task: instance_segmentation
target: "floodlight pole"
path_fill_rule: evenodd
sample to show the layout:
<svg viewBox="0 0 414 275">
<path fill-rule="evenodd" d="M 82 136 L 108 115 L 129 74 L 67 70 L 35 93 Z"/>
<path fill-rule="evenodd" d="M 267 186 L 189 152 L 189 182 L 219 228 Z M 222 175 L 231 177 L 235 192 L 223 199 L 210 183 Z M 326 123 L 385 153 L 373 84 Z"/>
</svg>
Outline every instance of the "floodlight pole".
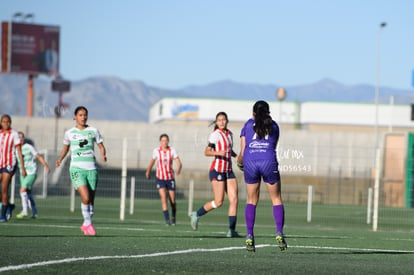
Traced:
<svg viewBox="0 0 414 275">
<path fill-rule="evenodd" d="M 282 121 L 282 101 L 284 101 L 286 99 L 287 95 L 287 93 L 285 89 L 283 88 L 278 88 L 276 92 L 276 97 L 279 101 L 279 118 L 278 120 L 280 125 Z"/>
<path fill-rule="evenodd" d="M 33 89 L 34 85 L 34 77 L 31 73 L 28 78 L 28 82 L 27 97 L 27 117 L 32 117 L 33 115 L 33 103 L 34 93 Z"/>
<path fill-rule="evenodd" d="M 380 40 L 381 30 L 386 26 L 386 22 L 382 22 L 379 27 L 377 41 L 377 75 L 375 95 L 375 116 L 376 114 L 375 121 L 375 151 L 376 155 L 375 170 L 374 195 L 373 193 L 374 197 L 373 204 L 374 202 L 373 213 L 373 231 L 376 232 L 378 228 L 378 216 L 379 198 L 380 180 L 382 168 L 382 162 L 381 164 L 382 157 L 381 150 L 379 146 L 378 127 L 378 112 L 379 90 L 380 66 Z"/>
<path fill-rule="evenodd" d="M 379 142 L 379 136 L 378 138 L 379 132 L 378 127 L 379 121 L 379 92 L 380 86 L 379 88 L 380 78 L 380 61 L 381 35 L 381 31 L 387 24 L 386 22 L 382 22 L 379 27 L 377 38 L 377 58 L 376 75 L 376 79 L 375 100 L 375 148 L 378 148 Z"/>
</svg>

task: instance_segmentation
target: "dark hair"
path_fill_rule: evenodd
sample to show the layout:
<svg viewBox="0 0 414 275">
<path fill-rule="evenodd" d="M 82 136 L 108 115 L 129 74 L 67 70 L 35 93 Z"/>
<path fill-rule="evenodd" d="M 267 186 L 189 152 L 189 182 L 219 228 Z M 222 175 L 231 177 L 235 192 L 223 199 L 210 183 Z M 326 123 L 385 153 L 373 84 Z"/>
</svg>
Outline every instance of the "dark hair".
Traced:
<svg viewBox="0 0 414 275">
<path fill-rule="evenodd" d="M 3 114 L 0 119 L 0 122 L 3 118 L 7 118 L 10 120 L 10 124 L 12 121 L 11 116 L 7 114 Z"/>
<path fill-rule="evenodd" d="M 159 140 L 162 141 L 160 140 L 164 137 L 166 137 L 169 142 L 169 136 L 165 133 L 164 133 L 160 135 Z"/>
<path fill-rule="evenodd" d="M 261 140 L 263 138 L 267 135 L 269 135 L 273 134 L 273 123 L 271 115 L 270 117 L 269 105 L 266 101 L 260 100 L 255 103 L 253 107 L 254 117 L 255 122 L 254 129 L 255 132 Z"/>
<path fill-rule="evenodd" d="M 86 115 L 88 115 L 88 111 L 86 107 L 82 106 L 79 106 L 75 109 L 74 114 L 75 116 L 80 110 L 84 110 L 86 113 Z"/>
<path fill-rule="evenodd" d="M 22 135 L 23 139 L 23 143 L 27 143 L 33 146 L 35 146 L 35 145 L 32 139 L 28 138 L 26 138 L 24 132 L 20 131 L 17 132 L 19 133 L 17 134 Z"/>
<path fill-rule="evenodd" d="M 229 122 L 227 114 L 223 111 L 219 112 L 216 115 L 215 119 L 209 126 L 213 124 L 215 125 L 214 128 L 214 130 L 218 129 L 218 127 L 216 123 L 218 117 L 222 115 L 225 116 L 226 121 L 226 125 L 225 130 L 227 129 L 227 123 Z"/>
</svg>

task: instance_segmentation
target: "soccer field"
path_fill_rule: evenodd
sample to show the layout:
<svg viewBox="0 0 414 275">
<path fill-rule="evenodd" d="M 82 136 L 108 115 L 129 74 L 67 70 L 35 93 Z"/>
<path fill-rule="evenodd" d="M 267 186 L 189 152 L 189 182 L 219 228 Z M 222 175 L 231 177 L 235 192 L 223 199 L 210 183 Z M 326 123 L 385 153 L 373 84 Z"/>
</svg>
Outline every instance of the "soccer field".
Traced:
<svg viewBox="0 0 414 275">
<path fill-rule="evenodd" d="M 124 222 L 119 220 L 119 199 L 97 198 L 94 222 L 97 232 L 97 237 L 85 237 L 80 230 L 82 220 L 79 208 L 73 213 L 66 207 L 57 207 L 56 199 L 52 199 L 38 200 L 40 218 L 35 220 L 18 220 L 13 217 L 11 221 L 0 225 L 0 239 L 1 245 L 0 272 L 11 274 L 20 274 L 25 273 L 40 274 L 147 274 L 151 273 L 212 274 L 384 274 L 412 274 L 412 262 L 414 251 L 414 238 L 412 230 L 401 230 L 397 223 L 394 230 L 372 232 L 371 226 L 363 223 L 364 215 L 352 207 L 342 207 L 337 211 L 338 217 L 356 215 L 361 217 L 349 221 L 317 219 L 308 224 L 304 213 L 305 206 L 298 204 L 286 204 L 286 221 L 285 232 L 288 250 L 284 252 L 280 251 L 274 238 L 274 225 L 269 201 L 262 201 L 258 208 L 255 231 L 256 239 L 256 253 L 250 253 L 245 250 L 244 243 L 245 230 L 243 202 L 239 206 L 238 229 L 243 238 L 226 238 L 227 224 L 227 204 L 203 217 L 200 221 L 198 231 L 192 231 L 189 222 L 186 200 L 178 201 L 178 218 L 176 226 L 164 226 L 159 199 L 141 199 L 135 201 L 135 213 L 131 215 L 126 213 Z M 321 207 L 316 209 L 321 217 L 326 208 L 326 216 L 330 217 L 335 211 L 328 207 Z M 194 208 L 201 206 L 203 201 L 194 201 Z M 20 201 L 16 201 L 18 210 Z"/>
</svg>

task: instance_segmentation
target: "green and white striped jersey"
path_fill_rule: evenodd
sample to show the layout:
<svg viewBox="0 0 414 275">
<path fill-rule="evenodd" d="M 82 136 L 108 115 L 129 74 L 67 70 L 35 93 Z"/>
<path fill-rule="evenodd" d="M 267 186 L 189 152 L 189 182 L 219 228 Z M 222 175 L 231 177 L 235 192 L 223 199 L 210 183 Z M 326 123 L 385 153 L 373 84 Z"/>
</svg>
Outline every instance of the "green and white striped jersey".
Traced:
<svg viewBox="0 0 414 275">
<path fill-rule="evenodd" d="M 92 170 L 96 169 L 96 161 L 94 151 L 94 143 L 99 144 L 103 142 L 103 139 L 97 128 L 92 127 L 88 126 L 85 129 L 81 130 L 75 127 L 70 129 L 65 132 L 63 144 L 70 145 L 71 153 L 71 162 L 70 166 L 79 168 L 87 170 Z"/>
<path fill-rule="evenodd" d="M 27 175 L 32 175 L 37 173 L 37 163 L 36 156 L 38 153 L 35 148 L 31 145 L 27 143 L 25 143 L 21 148 L 24 164 Z M 16 152 L 16 156 L 20 170 L 21 172 L 21 167 L 20 160 L 17 155 L 17 150 Z"/>
</svg>

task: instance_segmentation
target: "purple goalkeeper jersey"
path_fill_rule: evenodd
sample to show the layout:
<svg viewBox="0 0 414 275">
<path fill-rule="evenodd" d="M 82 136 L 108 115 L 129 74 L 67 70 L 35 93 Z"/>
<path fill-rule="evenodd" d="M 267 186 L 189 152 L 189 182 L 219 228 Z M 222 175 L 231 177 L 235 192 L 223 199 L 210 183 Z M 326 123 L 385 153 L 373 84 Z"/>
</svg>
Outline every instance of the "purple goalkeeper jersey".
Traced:
<svg viewBox="0 0 414 275">
<path fill-rule="evenodd" d="M 262 160 L 277 161 L 276 151 L 276 147 L 278 142 L 279 136 L 279 128 L 276 122 L 273 120 L 273 132 L 271 136 L 267 136 L 260 140 L 254 130 L 254 119 L 251 118 L 246 122 L 241 131 L 240 136 L 244 136 L 246 141 L 243 161 L 258 160 Z"/>
</svg>

